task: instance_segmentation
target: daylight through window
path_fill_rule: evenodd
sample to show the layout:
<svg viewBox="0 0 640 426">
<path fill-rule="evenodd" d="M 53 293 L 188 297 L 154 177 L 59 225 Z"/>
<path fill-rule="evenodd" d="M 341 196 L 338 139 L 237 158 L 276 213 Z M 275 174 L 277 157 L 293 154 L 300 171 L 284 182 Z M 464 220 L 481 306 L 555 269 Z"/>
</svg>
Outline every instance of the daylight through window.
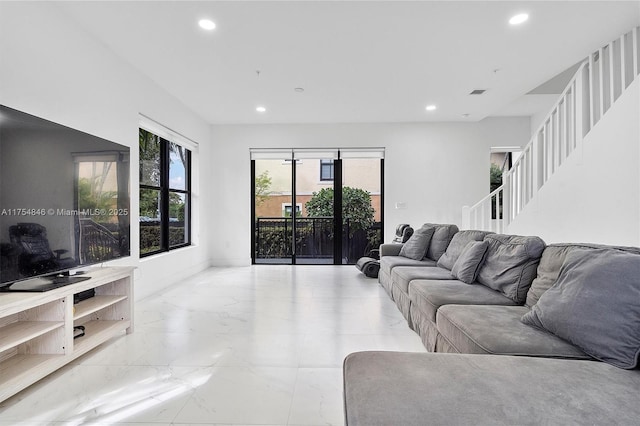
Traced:
<svg viewBox="0 0 640 426">
<path fill-rule="evenodd" d="M 139 132 L 140 184 L 140 256 L 145 256 L 189 245 L 191 241 L 190 211 L 191 195 L 190 181 L 191 167 L 191 151 L 176 143 L 165 139 L 151 132 L 141 128 Z"/>
</svg>

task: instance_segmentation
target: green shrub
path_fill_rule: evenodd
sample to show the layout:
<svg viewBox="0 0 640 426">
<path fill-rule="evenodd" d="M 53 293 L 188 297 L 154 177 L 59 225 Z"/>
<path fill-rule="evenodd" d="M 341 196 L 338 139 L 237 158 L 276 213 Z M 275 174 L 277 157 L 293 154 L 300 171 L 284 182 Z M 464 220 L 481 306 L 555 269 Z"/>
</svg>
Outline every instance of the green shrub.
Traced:
<svg viewBox="0 0 640 426">
<path fill-rule="evenodd" d="M 292 240 L 291 233 L 291 227 L 279 226 L 261 227 L 259 234 L 259 238 L 256 234 L 256 254 L 258 258 L 283 258 L 292 256 L 291 244 Z M 310 232 L 305 229 L 298 229 L 296 240 L 296 245 L 300 247 L 304 246 L 310 236 Z"/>
<path fill-rule="evenodd" d="M 160 250 L 161 237 L 160 236 L 160 225 L 145 225 L 140 227 L 140 250 L 141 254 L 149 253 Z M 180 245 L 184 243 L 184 233 L 185 231 L 183 226 L 169 227 L 169 242 L 170 246 Z"/>
<path fill-rule="evenodd" d="M 374 209 L 371 204 L 371 198 L 370 193 L 365 190 L 343 186 L 342 196 L 343 222 L 349 224 L 349 237 L 359 230 L 367 230 L 374 224 Z M 333 188 L 325 188 L 317 192 L 313 192 L 312 197 L 305 205 L 309 217 L 333 216 L 334 193 Z"/>
</svg>

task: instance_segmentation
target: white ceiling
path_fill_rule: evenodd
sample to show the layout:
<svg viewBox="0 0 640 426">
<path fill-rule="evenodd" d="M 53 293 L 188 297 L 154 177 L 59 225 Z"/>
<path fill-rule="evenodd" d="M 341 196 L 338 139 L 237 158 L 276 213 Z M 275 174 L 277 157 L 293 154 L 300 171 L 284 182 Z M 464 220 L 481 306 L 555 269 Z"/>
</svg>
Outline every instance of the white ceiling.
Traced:
<svg viewBox="0 0 640 426">
<path fill-rule="evenodd" d="M 301 123 L 475 121 L 492 115 L 530 115 L 539 111 L 540 101 L 527 102 L 526 93 L 541 85 L 640 22 L 640 1 L 530 2 L 494 1 L 350 1 L 192 1 L 120 1 L 112 2 L 60 2 L 60 8 L 111 49 L 210 123 Z M 514 13 L 527 11 L 531 19 L 519 27 L 511 27 L 507 21 Z M 196 22 L 204 16 L 215 21 L 217 28 L 210 33 L 199 28 Z M 469 96 L 472 89 L 488 89 L 483 96 Z M 424 106 L 436 103 L 438 110 L 428 113 Z M 261 103 L 268 111 L 260 115 L 254 109 Z M 295 87 L 305 88 L 303 93 L 294 92 Z"/>
</svg>

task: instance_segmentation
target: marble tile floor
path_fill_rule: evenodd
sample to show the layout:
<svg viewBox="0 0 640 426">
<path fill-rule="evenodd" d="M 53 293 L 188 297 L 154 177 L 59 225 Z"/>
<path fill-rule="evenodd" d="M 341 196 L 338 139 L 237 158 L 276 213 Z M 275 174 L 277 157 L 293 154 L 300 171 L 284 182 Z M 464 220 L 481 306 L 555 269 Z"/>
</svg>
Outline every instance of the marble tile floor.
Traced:
<svg viewBox="0 0 640 426">
<path fill-rule="evenodd" d="M 213 268 L 187 279 L 182 283 L 136 303 L 135 333 L 117 337 L 8 400 L 0 404 L 0 425 L 137 425 L 343 425 L 342 387 L 342 360 L 350 352 L 365 350 L 425 351 L 418 336 L 410 330 L 399 312 L 377 281 L 367 278 L 351 266 L 258 265 L 238 268 Z"/>
</svg>

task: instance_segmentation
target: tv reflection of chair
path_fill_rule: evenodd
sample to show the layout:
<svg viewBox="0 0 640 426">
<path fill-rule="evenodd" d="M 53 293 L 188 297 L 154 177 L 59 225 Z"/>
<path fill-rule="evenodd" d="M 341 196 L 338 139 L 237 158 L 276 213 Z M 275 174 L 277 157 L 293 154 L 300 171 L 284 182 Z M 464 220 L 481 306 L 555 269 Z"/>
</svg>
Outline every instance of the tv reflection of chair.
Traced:
<svg viewBox="0 0 640 426">
<path fill-rule="evenodd" d="M 74 258 L 66 257 L 61 257 L 68 251 L 63 249 L 51 250 L 47 236 L 47 232 L 45 227 L 36 223 L 19 223 L 8 228 L 11 242 L 18 251 L 18 265 L 19 273 L 24 276 L 31 276 L 44 274 L 72 268 L 78 265 Z"/>
<path fill-rule="evenodd" d="M 0 243 L 0 282 L 12 281 L 20 278 L 18 271 L 18 251 L 11 243 Z"/>
</svg>

